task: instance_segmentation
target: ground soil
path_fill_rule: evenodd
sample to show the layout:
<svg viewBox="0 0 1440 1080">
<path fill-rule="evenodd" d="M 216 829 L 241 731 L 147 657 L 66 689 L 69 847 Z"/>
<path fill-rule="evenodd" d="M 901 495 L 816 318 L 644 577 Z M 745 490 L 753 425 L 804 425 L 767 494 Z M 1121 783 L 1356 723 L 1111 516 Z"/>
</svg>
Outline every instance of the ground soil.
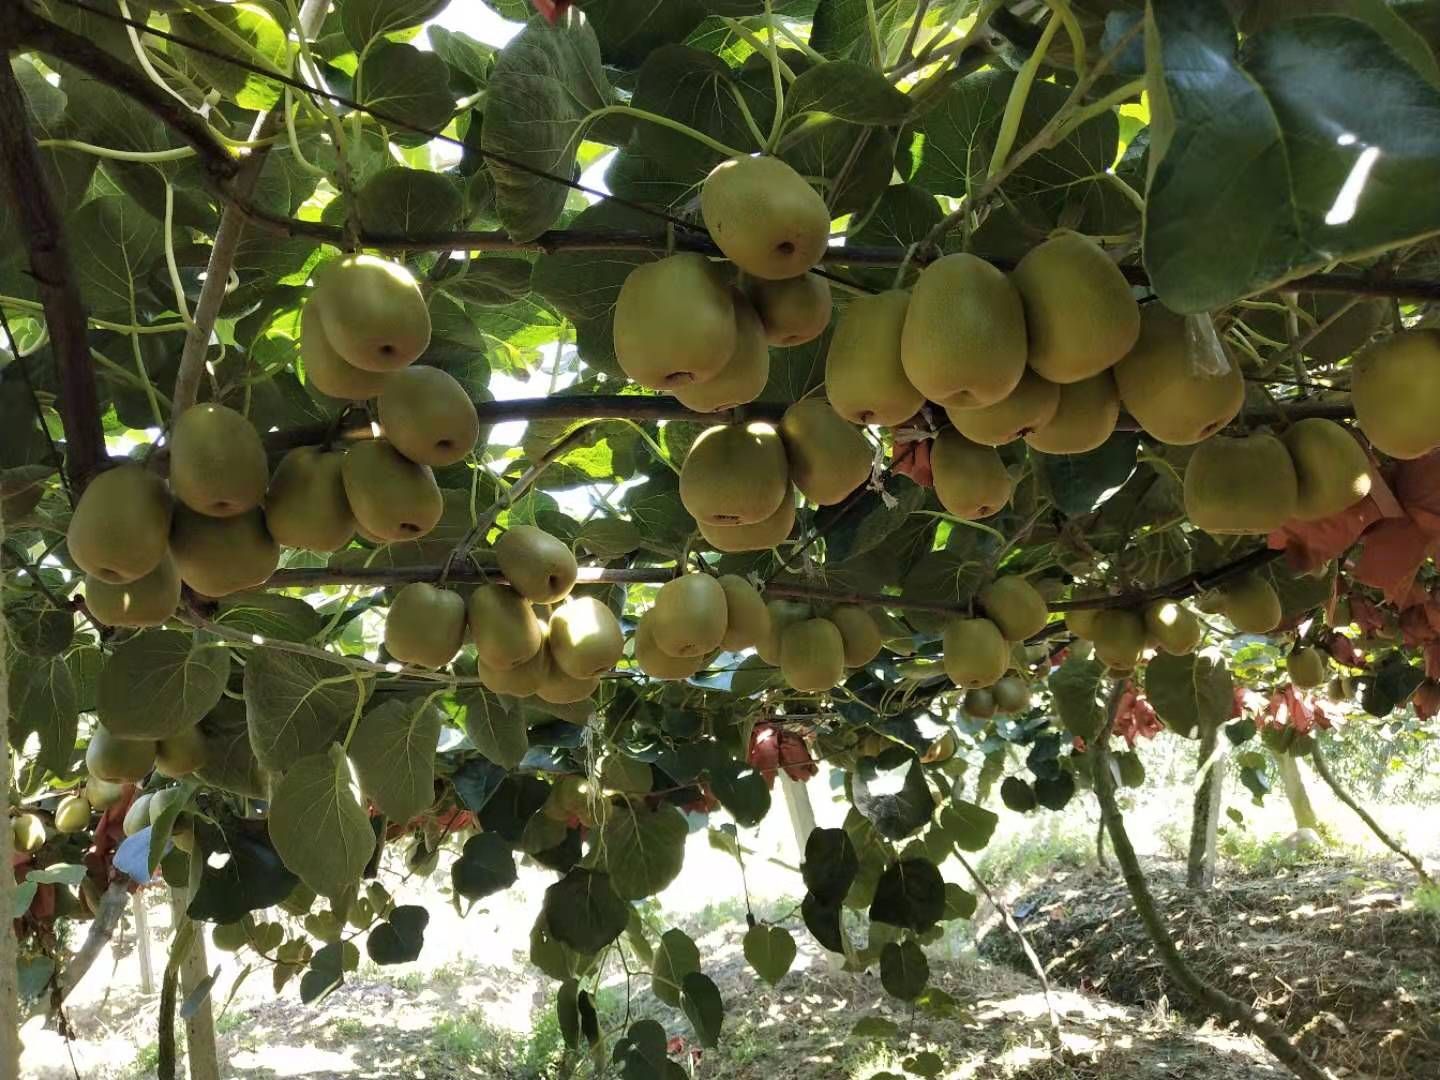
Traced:
<svg viewBox="0 0 1440 1080">
<path fill-rule="evenodd" d="M 1197 894 L 1184 889 L 1184 867 L 1171 862 L 1146 867 L 1155 896 L 1182 954 L 1204 979 L 1264 1011 L 1292 1034 L 1307 1053 L 1342 1075 L 1432 1080 L 1440 1074 L 1440 917 L 1413 904 L 1414 871 L 1397 861 L 1318 857 L 1298 865 L 1265 868 L 1248 875 L 1229 867 L 1211 891 Z M 1130 1007 L 1170 1010 L 1193 1017 L 1193 1004 L 1168 981 L 1118 875 L 1090 867 L 1056 871 L 1018 891 L 1013 906 L 1051 978 L 1059 985 Z M 1029 969 L 1014 937 L 995 931 L 980 940 L 981 954 L 1016 969 Z"/>
</svg>

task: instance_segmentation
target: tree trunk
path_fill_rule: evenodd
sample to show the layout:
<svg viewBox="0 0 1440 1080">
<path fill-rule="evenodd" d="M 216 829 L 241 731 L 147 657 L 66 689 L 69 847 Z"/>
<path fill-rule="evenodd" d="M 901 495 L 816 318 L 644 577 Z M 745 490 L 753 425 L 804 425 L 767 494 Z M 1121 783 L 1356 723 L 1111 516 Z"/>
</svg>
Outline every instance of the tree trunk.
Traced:
<svg viewBox="0 0 1440 1080">
<path fill-rule="evenodd" d="M 13 864 L 13 839 L 10 803 L 14 761 L 9 742 L 8 650 L 7 625 L 4 619 L 4 591 L 0 588 L 0 743 L 4 764 L 0 772 L 0 850 L 0 1076 L 19 1076 L 18 950 L 11 916 L 15 902 L 15 880 Z M 2 511 L 0 514 L 0 544 L 4 541 L 5 531 Z"/>
<path fill-rule="evenodd" d="M 1187 862 L 1187 886 L 1192 890 L 1207 890 L 1213 887 L 1219 814 L 1222 803 L 1223 773 L 1225 753 L 1218 728 L 1208 728 L 1203 732 L 1199 746 L 1197 778 L 1192 814 L 1192 827 Z"/>
<path fill-rule="evenodd" d="M 1291 754 L 1273 753 L 1273 757 L 1276 762 L 1279 775 L 1294 816 L 1297 830 L 1306 829 L 1319 832 L 1319 820 L 1312 805 L 1295 757 Z"/>
<path fill-rule="evenodd" d="M 1108 739 L 1096 739 L 1095 790 L 1117 862 L 1121 868 L 1137 912 L 1168 975 L 1192 1000 L 1209 1012 L 1259 1039 L 1281 1064 L 1303 1080 L 1334 1080 L 1333 1076 L 1297 1047 L 1280 1027 L 1246 1004 L 1202 980 L 1187 964 L 1170 936 L 1166 921 L 1150 891 L 1115 798 L 1115 778 L 1111 773 Z"/>
</svg>

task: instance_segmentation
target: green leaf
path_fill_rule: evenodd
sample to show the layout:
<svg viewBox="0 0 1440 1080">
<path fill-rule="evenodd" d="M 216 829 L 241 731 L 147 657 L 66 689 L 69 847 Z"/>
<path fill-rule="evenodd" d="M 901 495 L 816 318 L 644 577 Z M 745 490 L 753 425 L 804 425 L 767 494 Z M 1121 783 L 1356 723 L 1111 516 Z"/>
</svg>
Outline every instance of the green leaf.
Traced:
<svg viewBox="0 0 1440 1080">
<path fill-rule="evenodd" d="M 901 123 L 911 111 L 910 99 L 892 85 L 874 67 L 842 60 L 816 65 L 797 77 L 788 90 L 785 101 L 787 117 L 801 116 L 807 113 L 823 113 L 858 124 L 891 125 Z"/>
<path fill-rule="evenodd" d="M 983 181 L 993 151 L 994 141 L 1014 80 L 1014 73 L 1000 69 L 989 69 L 963 78 L 941 97 L 936 105 L 915 122 L 911 129 L 914 135 L 907 151 L 902 149 L 899 162 L 901 175 L 908 181 L 931 193 L 962 196 L 973 186 Z"/>
<path fill-rule="evenodd" d="M 207 861 L 202 867 L 200 884 L 186 912 L 193 920 L 223 923 L 234 922 L 249 912 L 278 905 L 291 896 L 299 884 L 296 877 L 283 863 L 264 835 L 232 831 L 225 835 L 226 849 L 230 857 L 221 867 L 213 866 Z"/>
<path fill-rule="evenodd" d="M 773 349 L 769 379 L 757 401 L 787 404 L 800 400 L 822 385 L 824 380 L 825 362 L 830 336 L 828 330 L 813 341 L 794 347 Z"/>
<path fill-rule="evenodd" d="M 704 1047 L 713 1047 L 717 1045 L 724 1016 L 724 1005 L 717 986 L 709 977 L 699 972 L 691 972 L 684 977 L 681 1006 L 695 1031 L 698 1040 Z"/>
<path fill-rule="evenodd" d="M 388 700 L 372 709 L 363 716 L 349 744 L 349 753 L 360 780 L 361 789 L 390 820 L 404 823 L 435 802 L 435 757 L 443 716 L 439 708 L 424 697 L 416 696 Z"/>
<path fill-rule="evenodd" d="M 1160 719 L 1171 729 L 1184 736 L 1200 731 L 1217 728 L 1230 717 L 1234 704 L 1233 679 L 1223 659 L 1195 654 L 1180 656 L 1158 654 L 1150 661 L 1145 672 L 1145 694 Z"/>
<path fill-rule="evenodd" d="M 340 745 L 331 745 L 328 752 L 309 755 L 294 762 L 276 786 L 268 820 L 269 836 L 282 860 L 314 892 L 334 900 L 355 886 L 373 853 L 376 840 L 348 759 Z"/>
<path fill-rule="evenodd" d="M 74 639 L 75 617 L 73 610 L 54 606 L 47 597 L 37 592 L 21 593 L 5 604 L 4 619 L 8 629 L 10 643 L 21 652 L 36 657 L 48 657 L 63 653 Z"/>
<path fill-rule="evenodd" d="M 965 852 L 977 852 L 983 850 L 992 838 L 999 819 L 997 814 L 972 802 L 957 798 L 949 801 L 942 811 L 940 819 L 946 835 L 955 846 Z"/>
<path fill-rule="evenodd" d="M 833 828 L 817 828 L 812 830 L 806 840 L 805 855 L 801 868 L 804 882 L 810 893 L 822 900 L 838 903 L 845 897 L 858 872 L 859 864 L 854 845 L 846 830 Z"/>
<path fill-rule="evenodd" d="M 1071 455 L 1054 455 L 1032 451 L 1031 459 L 1057 507 L 1066 515 L 1078 515 L 1090 512 L 1122 486 L 1135 471 L 1139 436 L 1133 432 L 1116 432 L 1100 447 L 1086 453 Z"/>
<path fill-rule="evenodd" d="M 775 107 L 767 68 L 764 81 L 749 82 L 716 55 L 686 46 L 666 45 L 652 52 L 641 67 L 633 101 L 634 107 L 673 119 L 723 144 L 743 152 L 759 151 L 736 101 L 737 96 L 741 97 L 762 131 L 768 130 Z M 726 155 L 688 135 L 654 123 L 643 122 L 637 125 L 636 150 L 645 158 L 661 167 L 665 174 L 688 184 L 702 180 Z"/>
<path fill-rule="evenodd" d="M 1403 59 L 1431 82 L 1440 82 L 1440 67 L 1418 24 L 1413 28 L 1407 19 L 1422 15 L 1415 9 L 1423 5 L 1400 0 L 1396 7 L 1405 9 L 1404 14 L 1387 5 L 1386 0 L 1304 0 L 1303 4 L 1291 0 L 1291 3 L 1250 4 L 1241 12 L 1241 29 L 1248 34 L 1253 34 L 1284 18 L 1300 15 L 1336 14 L 1362 20 L 1376 30 Z"/>
<path fill-rule="evenodd" d="M 659 893 L 677 877 L 683 863 L 685 844 L 688 828 L 683 814 L 671 805 L 662 805 L 652 810 L 638 801 L 616 807 L 602 827 L 597 847 L 598 857 L 609 874 L 614 891 L 625 900 L 637 900 Z"/>
<path fill-rule="evenodd" d="M 207 5 L 206 15 L 218 22 L 228 33 L 222 34 L 196 14 L 177 13 L 170 16 L 170 30 L 178 39 L 197 42 L 236 60 L 279 71 L 285 70 L 288 51 L 287 32 L 262 3 L 238 3 L 229 5 Z M 255 111 L 268 109 L 280 99 L 282 89 L 276 81 L 209 54 L 168 43 L 167 48 L 180 54 L 203 77 L 203 83 L 218 90 L 244 109 Z M 244 49 L 231 40 L 232 36 L 245 44 Z"/>
<path fill-rule="evenodd" d="M 957 885 L 946 882 L 945 887 L 945 907 L 942 921 L 951 921 L 957 919 L 970 919 L 976 912 L 978 905 L 978 897 Z"/>
<path fill-rule="evenodd" d="M 652 968 L 652 991 L 658 999 L 673 1007 L 680 1006 L 682 984 L 685 976 L 700 969 L 701 964 L 698 950 L 692 939 L 681 930 L 673 928 L 663 934 L 655 953 Z"/>
<path fill-rule="evenodd" d="M 312 606 L 299 598 L 264 592 L 246 592 L 220 599 L 214 622 L 264 638 L 276 638 L 296 642 L 305 642 L 317 636 L 324 628 L 325 623 Z"/>
<path fill-rule="evenodd" d="M 191 800 L 196 782 L 186 779 L 175 788 L 163 789 L 155 794 L 155 800 L 163 806 L 160 816 L 151 820 L 147 868 L 152 877 L 165 858 L 170 839 L 179 816 Z"/>
<path fill-rule="evenodd" d="M 574 979 L 566 979 L 557 991 L 556 1003 L 557 1021 L 565 1046 L 570 1049 L 575 1049 L 579 1046 L 580 1024 L 578 1008 L 579 985 Z"/>
<path fill-rule="evenodd" d="M 768 814 L 771 804 L 770 791 L 759 771 L 745 764 L 732 764 L 710 769 L 711 788 L 715 796 L 740 826 L 749 828 L 758 825 Z"/>
<path fill-rule="evenodd" d="M 452 865 L 452 886 L 456 894 L 473 902 L 509 888 L 516 880 L 517 872 L 513 854 L 508 843 L 497 834 L 485 832 L 473 835 L 467 840 L 459 858 Z"/>
<path fill-rule="evenodd" d="M 482 149 L 516 162 L 514 166 L 491 158 L 486 164 L 495 180 L 497 213 L 503 226 L 517 240 L 531 240 L 553 224 L 563 209 L 570 189 L 535 175 L 535 171 L 569 179 L 575 166 L 576 130 L 586 114 L 609 103 L 611 92 L 602 69 L 595 32 L 587 20 L 573 19 L 556 26 L 533 20 L 498 56 L 488 87 Z"/>
<path fill-rule="evenodd" d="M 601 559 L 617 558 L 637 549 L 641 546 L 643 538 L 637 525 L 633 522 L 617 518 L 596 518 L 583 526 L 578 537 L 579 544 L 592 554 Z"/>
<path fill-rule="evenodd" d="M 852 807 L 847 814 L 843 824 L 843 830 L 851 842 L 857 857 L 858 870 L 852 883 L 843 900 L 846 906 L 859 909 L 867 907 L 872 901 L 880 878 L 893 855 L 889 845 L 865 817 Z"/>
<path fill-rule="evenodd" d="M 532 263 L 524 259 L 504 256 L 489 256 L 473 260 L 463 275 L 444 279 L 439 285 L 440 290 L 464 304 L 488 307 L 503 307 L 527 296 L 532 288 Z"/>
<path fill-rule="evenodd" d="M 942 918 L 945 904 L 944 883 L 932 861 L 921 858 L 895 860 L 882 874 L 870 910 L 871 920 L 919 932 L 927 930 Z"/>
<path fill-rule="evenodd" d="M 199 730 L 205 739 L 206 759 L 204 764 L 194 775 L 206 784 L 227 791 L 256 798 L 266 798 L 267 784 L 264 771 L 257 761 L 250 739 L 244 704 L 231 699 L 224 698 L 200 721 Z"/>
<path fill-rule="evenodd" d="M 1071 773 L 1062 771 L 1054 775 L 1038 776 L 1033 785 L 1036 802 L 1047 809 L 1058 812 L 1067 805 L 1076 792 L 1076 783 Z"/>
<path fill-rule="evenodd" d="M 229 650 L 213 640 L 201 640 L 201 635 L 175 630 L 151 630 L 136 635 L 116 648 L 101 670 L 97 690 L 97 715 L 109 731 L 124 738 L 167 738 L 194 726 L 222 698 L 231 665 Z"/>
<path fill-rule="evenodd" d="M 449 68 L 440 57 L 407 44 L 387 43 L 370 51 L 357 72 L 358 81 L 363 90 L 363 102 L 383 123 L 396 125 L 397 130 L 391 134 L 399 143 L 423 141 L 427 138 L 409 130 L 414 129 L 429 133 L 438 132 L 445 127 L 454 111 L 455 100 L 449 88 Z"/>
<path fill-rule="evenodd" d="M 343 665 L 273 648 L 252 649 L 248 658 L 243 685 L 251 743 L 259 763 L 273 770 L 282 770 L 298 758 L 319 753 L 335 740 L 353 717 L 366 686 Z"/>
<path fill-rule="evenodd" d="M 858 124 L 891 125 L 900 123 L 909 115 L 912 105 L 911 99 L 897 89 L 874 67 L 846 60 L 838 60 L 810 67 L 794 81 L 786 95 L 785 108 L 787 117 L 801 116 L 808 113 L 820 113 Z"/>
<path fill-rule="evenodd" d="M 904 249 L 923 240 L 944 215 L 936 196 L 916 184 L 901 183 L 888 186 L 881 192 L 873 210 L 856 231 L 847 235 L 847 243 L 859 246 L 894 247 Z M 863 270 L 856 268 L 851 270 L 852 276 L 878 289 L 888 289 L 894 284 L 895 273 L 888 269 Z M 918 267 L 908 272 L 912 279 L 919 271 Z"/>
<path fill-rule="evenodd" d="M 889 994 L 902 1000 L 911 1001 L 919 995 L 929 980 L 929 965 L 921 947 L 913 941 L 907 940 L 899 944 L 892 942 L 885 944 L 880 955 L 880 976 L 882 985 Z"/>
<path fill-rule="evenodd" d="M 829 56 L 847 56 L 875 67 L 890 58 L 891 36 L 912 17 L 916 8 L 916 0 L 820 0 L 816 7 L 810 38 L 810 46 Z M 883 54 L 876 56 L 869 23 L 872 8 Z"/>
<path fill-rule="evenodd" d="M 909 836 L 929 822 L 934 812 L 934 799 L 924 777 L 924 770 L 917 758 L 904 754 L 875 758 L 863 758 L 850 778 L 852 801 L 855 807 L 875 828 L 884 837 L 895 840 Z"/>
<path fill-rule="evenodd" d="M 706 4 L 699 0 L 588 0 L 583 6 L 585 17 L 592 23 L 606 64 L 622 68 L 635 68 L 661 46 L 685 40 L 706 16 Z"/>
<path fill-rule="evenodd" d="M 449 30 L 439 25 L 430 25 L 426 31 L 432 48 L 450 66 L 452 73 L 452 88 L 462 95 L 472 94 L 486 87 L 493 67 L 495 56 L 498 50 L 461 32 Z"/>
<path fill-rule="evenodd" d="M 527 729 L 523 714 L 518 710 L 507 710 L 496 696 L 483 690 L 473 689 L 456 693 L 455 702 L 461 710 L 459 720 L 478 751 L 492 762 L 506 769 L 512 769 L 519 765 L 529 747 Z"/>
<path fill-rule="evenodd" d="M 412 962 L 418 958 L 423 946 L 424 932 L 429 920 L 429 913 L 424 907 L 416 905 L 402 905 L 394 908 L 387 919 L 370 931 L 366 943 L 367 954 L 375 964 L 384 965 Z"/>
<path fill-rule="evenodd" d="M 840 901 L 821 899 L 812 892 L 808 892 L 802 901 L 801 911 L 802 919 L 816 942 L 829 951 L 839 953 L 845 953 L 844 935 L 841 923 L 843 907 Z"/>
<path fill-rule="evenodd" d="M 345 0 L 339 6 L 340 23 L 346 37 L 357 53 L 364 50 L 375 38 L 426 22 L 444 9 L 450 0 Z M 430 28 L 431 35 L 440 28 Z"/>
<path fill-rule="evenodd" d="M 322 1001 L 344 982 L 346 948 L 354 949 L 353 944 L 336 942 L 323 946 L 310 958 L 309 965 L 300 981 L 300 994 L 302 1003 L 308 1005 Z"/>
<path fill-rule="evenodd" d="M 558 941 L 582 953 L 594 954 L 619 937 L 627 925 L 630 908 L 616 893 L 606 873 L 576 868 L 545 891 L 541 914 L 550 934 Z"/>
<path fill-rule="evenodd" d="M 939 1077 L 945 1069 L 945 1062 L 935 1051 L 925 1050 L 905 1058 L 902 1063 L 907 1074 L 913 1074 L 923 1080 L 934 1080 Z"/>
<path fill-rule="evenodd" d="M 140 280 L 147 276 L 163 250 L 163 233 L 160 225 L 131 199 L 117 195 L 93 199 L 79 208 L 66 224 L 72 266 L 86 306 L 92 315 L 129 322 Z"/>
<path fill-rule="evenodd" d="M 73 678 L 64 658 L 59 656 L 39 658 L 16 654 L 11 661 L 9 673 L 10 739 L 12 747 L 23 747 L 29 734 L 38 734 L 40 747 L 37 764 L 61 776 L 67 774 L 73 757 L 78 729 L 79 704 Z"/>
<path fill-rule="evenodd" d="M 833 215 L 864 214 L 890 183 L 894 172 L 894 159 L 889 138 L 877 128 L 837 121 L 807 127 L 798 133 L 796 141 L 781 153 L 782 159 L 803 176 L 827 184 L 827 201 Z"/>
<path fill-rule="evenodd" d="M 59 884 L 71 886 L 79 886 L 87 875 L 87 868 L 78 864 L 56 863 L 41 869 L 30 869 L 26 875 L 26 880 L 42 884 Z"/>
<path fill-rule="evenodd" d="M 763 980 L 772 985 L 777 984 L 791 968 L 797 951 L 793 936 L 784 927 L 756 924 L 749 929 L 743 938 L 743 952 L 750 965 Z"/>
<path fill-rule="evenodd" d="M 1368 714 L 1381 718 L 1387 716 L 1411 697 L 1424 681 L 1424 671 L 1410 662 L 1402 651 L 1396 650 L 1386 655 L 1376 667 L 1374 679 L 1364 688 L 1361 698 L 1362 705 Z"/>
<path fill-rule="evenodd" d="M 461 217 L 463 206 L 459 190 L 449 177 L 427 170 L 394 167 L 383 169 L 371 176 L 356 194 L 361 222 L 367 231 L 397 235 L 419 235 L 445 232 L 454 228 Z"/>
<path fill-rule="evenodd" d="M 535 777 L 516 774 L 504 777 L 488 800 L 476 812 L 483 828 L 502 837 L 512 845 L 518 845 L 522 840 L 527 824 L 546 802 L 551 786 Z"/>
<path fill-rule="evenodd" d="M 1413 242 L 1440 230 L 1440 193 L 1435 162 L 1440 161 L 1440 90 L 1398 56 L 1384 35 L 1358 19 L 1322 14 L 1286 20 L 1246 39 L 1242 51 L 1222 0 L 1159 0 L 1151 5 L 1147 55 L 1152 116 L 1151 159 L 1144 238 L 1144 261 L 1154 287 L 1168 307 L 1186 313 L 1209 310 L 1338 261 Z"/>
<path fill-rule="evenodd" d="M 13 895 L 12 916 L 15 920 L 23 917 L 28 910 L 38 891 L 39 883 L 28 880 L 16 884 Z"/>
<path fill-rule="evenodd" d="M 899 1025 L 885 1017 L 875 1016 L 866 1016 L 855 1023 L 850 1030 L 850 1037 L 865 1039 L 889 1039 L 896 1038 L 900 1033 Z"/>
<path fill-rule="evenodd" d="M 1106 671 L 1105 665 L 1095 660 L 1080 660 L 1072 657 L 1051 674 L 1048 681 L 1054 705 L 1060 722 L 1069 733 L 1091 742 L 1099 736 L 1106 723 L 1105 708 L 1102 699 L 1102 686 Z"/>
<path fill-rule="evenodd" d="M 877 492 L 865 492 L 852 502 L 841 504 L 848 509 L 824 508 L 816 515 L 816 528 L 825 530 L 827 564 L 838 563 L 867 554 L 883 547 L 886 541 L 911 520 L 911 515 L 922 508 L 926 497 L 926 489 L 904 477 L 890 477 L 885 484 L 896 505 L 889 507 Z"/>
</svg>

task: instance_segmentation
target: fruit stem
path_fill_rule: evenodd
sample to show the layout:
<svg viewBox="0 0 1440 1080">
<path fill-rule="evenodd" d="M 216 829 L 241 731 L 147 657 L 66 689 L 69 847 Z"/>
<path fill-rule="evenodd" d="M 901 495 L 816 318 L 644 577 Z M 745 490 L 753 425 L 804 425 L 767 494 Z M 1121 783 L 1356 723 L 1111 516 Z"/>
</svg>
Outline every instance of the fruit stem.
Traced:
<svg viewBox="0 0 1440 1080">
<path fill-rule="evenodd" d="M 1053 15 L 1044 28 L 1039 43 L 1017 74 L 1004 110 L 1001 125 L 987 173 L 987 179 L 996 177 L 1002 170 L 1017 138 L 1021 120 L 1031 89 L 1051 43 L 1061 25 L 1061 20 Z"/>
<path fill-rule="evenodd" d="M 683 123 L 664 116 L 626 105 L 609 105 L 591 111 L 580 122 L 565 149 L 566 156 L 574 150 L 588 126 L 596 120 L 608 115 L 624 115 L 656 124 L 696 140 L 726 157 L 731 158 L 745 156 L 742 152 L 719 141 Z"/>
<path fill-rule="evenodd" d="M 767 153 L 773 153 L 779 141 L 784 124 L 784 88 L 776 39 L 775 22 L 772 0 L 765 0 L 764 7 L 765 20 L 767 29 L 766 50 L 772 72 L 772 86 L 775 98 L 775 106 L 769 138 L 763 144 Z M 872 0 L 866 0 L 873 29 L 874 15 Z"/>
<path fill-rule="evenodd" d="M 766 44 L 751 31 L 736 19 L 728 16 L 718 16 L 721 20 L 735 35 L 748 43 L 758 53 L 766 52 Z M 778 60 L 782 76 L 788 82 L 793 82 L 796 76 L 793 70 L 782 60 Z M 823 58 L 809 50 L 816 59 L 823 61 Z"/>
</svg>

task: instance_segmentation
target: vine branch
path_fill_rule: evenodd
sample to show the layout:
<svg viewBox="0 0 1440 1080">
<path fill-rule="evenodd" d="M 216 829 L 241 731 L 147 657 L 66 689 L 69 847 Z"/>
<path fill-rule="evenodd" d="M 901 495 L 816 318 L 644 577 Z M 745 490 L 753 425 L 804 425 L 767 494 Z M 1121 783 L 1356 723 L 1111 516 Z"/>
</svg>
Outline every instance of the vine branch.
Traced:
<svg viewBox="0 0 1440 1080">
<path fill-rule="evenodd" d="M 385 587 L 419 581 L 470 584 L 505 581 L 502 575 L 475 567 L 450 567 L 443 563 L 400 567 L 384 566 L 336 568 L 294 568 L 277 570 L 260 588 L 273 590 L 343 585 Z M 1184 598 L 1209 588 L 1216 582 L 1252 569 L 1278 556 L 1279 552 L 1262 549 L 1201 574 L 1193 574 L 1151 589 L 1108 597 L 1049 604 L 1051 611 L 1138 606 L 1154 598 Z M 765 593 L 776 596 L 820 600 L 840 604 L 886 607 L 967 616 L 969 604 L 885 594 L 853 592 L 800 582 L 772 581 L 765 584 Z M 676 576 L 675 568 L 606 568 L 580 567 L 577 585 L 662 584 Z M 204 623 L 206 629 L 215 629 L 215 624 Z"/>
<path fill-rule="evenodd" d="M 695 412 L 669 396 L 634 394 L 557 396 L 473 402 L 481 426 L 513 421 L 608 419 L 618 420 L 683 421 L 712 425 L 750 421 L 777 422 L 788 408 L 787 403 L 762 401 L 711 413 Z M 300 446 L 319 445 L 335 439 L 358 440 L 374 437 L 371 422 L 363 410 L 353 410 L 338 423 L 322 422 L 266 434 L 263 438 L 268 450 L 277 453 Z M 1348 402 L 1303 402 L 1261 405 L 1240 418 L 1240 424 L 1254 426 L 1280 419 L 1292 422 L 1304 418 L 1351 419 L 1355 413 Z M 1133 418 L 1122 415 L 1116 429 L 1124 431 L 1139 430 Z"/>
<path fill-rule="evenodd" d="M 1113 850 L 1138 914 L 1167 973 L 1179 988 L 1206 1010 L 1258 1038 L 1278 1061 L 1303 1080 L 1334 1080 L 1333 1076 L 1296 1046 L 1282 1028 L 1253 1008 L 1201 979 L 1186 962 L 1172 938 L 1149 886 L 1126 828 L 1115 795 L 1116 780 L 1112 772 L 1108 737 L 1095 740 L 1094 787 L 1101 809 L 1102 823 L 1108 832 Z"/>
<path fill-rule="evenodd" d="M 204 369 L 204 364 L 215 322 L 224 299 L 239 242 L 247 219 L 238 202 L 228 202 L 223 210 L 213 240 L 205 277 L 196 305 L 193 320 L 187 332 L 172 397 L 172 420 L 195 403 Z M 286 104 L 283 98 L 255 122 L 249 140 L 258 144 L 235 174 L 230 189 L 237 199 L 248 199 L 253 192 L 265 163 L 273 137 L 278 134 L 284 122 Z M 299 13 L 297 33 L 307 37 L 323 18 L 328 5 L 324 0 L 306 0 Z"/>
<path fill-rule="evenodd" d="M 58 407 L 66 437 L 66 469 L 72 494 L 77 496 L 106 457 L 93 362 L 88 349 L 86 312 L 71 271 L 71 263 L 59 215 L 28 124 L 26 99 L 7 58 L 0 68 L 0 177 L 28 247 L 30 276 L 36 281 L 61 382 Z"/>
<path fill-rule="evenodd" d="M 970 877 L 1000 916 L 1008 930 L 1016 937 L 1040 985 L 1047 1010 L 1050 1027 L 1049 1040 L 1052 1050 L 1059 1051 L 1063 1046 L 1059 1015 L 1054 1002 L 1050 983 L 1046 972 L 1027 935 L 1013 916 L 1008 906 L 995 896 L 989 886 L 964 855 L 957 848 L 954 853 Z"/>
<path fill-rule="evenodd" d="M 1331 789 L 1339 800 L 1353 811 L 1371 830 L 1382 843 L 1410 863 L 1423 884 L 1433 886 L 1435 881 L 1426 870 L 1422 860 L 1405 848 L 1382 828 L 1378 822 L 1345 788 L 1331 770 L 1317 738 L 1313 742 L 1310 758 L 1315 770 Z"/>
<path fill-rule="evenodd" d="M 92 966 L 106 944 L 110 942 L 123 914 L 129 894 L 130 878 L 118 876 L 109 885 L 99 901 L 84 943 L 67 964 L 60 975 L 59 994 L 61 1002 L 71 995 Z"/>
</svg>

